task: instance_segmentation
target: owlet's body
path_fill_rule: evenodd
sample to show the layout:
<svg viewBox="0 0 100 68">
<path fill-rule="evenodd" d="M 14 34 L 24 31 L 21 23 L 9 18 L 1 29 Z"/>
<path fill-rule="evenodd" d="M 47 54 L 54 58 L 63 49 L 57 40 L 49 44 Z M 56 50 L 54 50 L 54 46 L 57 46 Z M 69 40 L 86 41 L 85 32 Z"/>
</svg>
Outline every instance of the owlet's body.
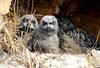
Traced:
<svg viewBox="0 0 100 68">
<path fill-rule="evenodd" d="M 37 45 L 33 45 L 34 50 L 40 49 L 39 50 L 45 53 L 59 53 L 59 39 L 57 35 L 58 31 L 58 24 L 57 20 L 54 16 L 46 15 L 48 16 L 44 16 L 41 20 L 38 31 L 35 33 L 33 35 L 32 41 L 30 41 L 34 44 L 36 43 L 33 43 L 33 42 L 37 40 Z"/>
<path fill-rule="evenodd" d="M 20 19 L 20 23 L 18 29 L 19 30 L 17 34 L 20 38 L 21 36 L 22 42 L 23 40 L 26 44 L 31 37 L 31 33 L 38 30 L 38 22 L 36 18 L 32 15 L 23 15 Z"/>
</svg>

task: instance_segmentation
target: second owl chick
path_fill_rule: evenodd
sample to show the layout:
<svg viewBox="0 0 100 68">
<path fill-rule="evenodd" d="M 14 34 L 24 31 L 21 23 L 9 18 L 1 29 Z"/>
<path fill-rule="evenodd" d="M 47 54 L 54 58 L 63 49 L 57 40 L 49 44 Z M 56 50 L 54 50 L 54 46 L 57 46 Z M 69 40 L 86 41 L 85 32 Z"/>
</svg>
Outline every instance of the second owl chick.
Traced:
<svg viewBox="0 0 100 68">
<path fill-rule="evenodd" d="M 35 17 L 35 16 L 27 14 L 28 15 L 23 15 L 20 19 L 20 23 L 18 27 L 17 35 L 22 38 L 22 41 L 23 39 L 25 43 L 26 42 L 31 38 L 31 33 L 37 30 L 38 28 L 38 22 L 36 18 Z"/>
</svg>

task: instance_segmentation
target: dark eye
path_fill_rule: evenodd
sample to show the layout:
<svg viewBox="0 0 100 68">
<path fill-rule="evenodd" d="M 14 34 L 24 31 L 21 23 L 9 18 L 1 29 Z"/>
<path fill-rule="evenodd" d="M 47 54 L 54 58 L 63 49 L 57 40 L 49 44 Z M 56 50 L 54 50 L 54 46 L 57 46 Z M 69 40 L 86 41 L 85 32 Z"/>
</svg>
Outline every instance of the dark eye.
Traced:
<svg viewBox="0 0 100 68">
<path fill-rule="evenodd" d="M 21 20 L 23 21 L 24 22 L 25 22 L 25 18 Z"/>
<path fill-rule="evenodd" d="M 48 23 L 44 21 L 43 20 L 43 25 L 47 25 Z"/>
<path fill-rule="evenodd" d="M 25 19 L 26 22 L 28 22 L 28 19 Z"/>
<path fill-rule="evenodd" d="M 51 22 L 48 24 L 52 25 L 55 24 Z"/>
<path fill-rule="evenodd" d="M 36 23 L 34 20 L 30 21 L 34 24 Z"/>
</svg>

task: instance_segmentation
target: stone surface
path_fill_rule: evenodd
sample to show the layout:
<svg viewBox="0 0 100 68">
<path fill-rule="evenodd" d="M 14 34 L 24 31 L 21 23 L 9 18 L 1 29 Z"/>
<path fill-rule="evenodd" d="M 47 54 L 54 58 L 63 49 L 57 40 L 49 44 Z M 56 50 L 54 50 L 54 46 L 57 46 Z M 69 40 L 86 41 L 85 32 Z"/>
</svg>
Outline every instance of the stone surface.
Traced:
<svg viewBox="0 0 100 68">
<path fill-rule="evenodd" d="M 4 64 L 0 64 L 0 68 L 27 68 L 22 65 L 16 65 Z"/>
<path fill-rule="evenodd" d="M 5 14 L 9 12 L 9 8 L 11 4 L 11 1 L 13 0 L 0 0 L 0 14 Z"/>
<path fill-rule="evenodd" d="M 3 51 L 2 46 L 0 43 L 0 62 L 4 61 L 6 58 L 7 60 L 8 54 Z"/>
</svg>

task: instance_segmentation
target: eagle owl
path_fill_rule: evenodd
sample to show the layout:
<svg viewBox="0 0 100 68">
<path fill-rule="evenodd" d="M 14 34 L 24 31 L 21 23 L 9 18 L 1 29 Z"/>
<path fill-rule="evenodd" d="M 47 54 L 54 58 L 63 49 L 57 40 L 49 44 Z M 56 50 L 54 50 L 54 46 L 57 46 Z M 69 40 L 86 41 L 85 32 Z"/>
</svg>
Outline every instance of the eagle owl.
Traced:
<svg viewBox="0 0 100 68">
<path fill-rule="evenodd" d="M 58 34 L 60 41 L 60 49 L 61 47 L 64 51 L 68 51 L 69 46 L 73 49 L 70 50 L 75 50 L 76 51 L 77 50 L 81 52 L 86 52 L 87 50 L 92 48 L 96 40 L 93 36 L 82 29 L 80 28 L 75 27 L 73 23 L 72 22 L 72 21 L 69 17 L 65 16 L 56 16 L 57 20 L 58 20 L 58 24 L 60 29 Z M 68 39 L 73 40 L 71 41 L 75 43 L 73 45 L 72 43 L 67 41 L 68 42 L 64 42 L 65 39 L 69 40 Z M 63 38 L 64 35 L 65 38 Z M 68 43 L 69 45 L 67 45 Z M 76 46 L 76 50 L 75 48 Z"/>
</svg>

